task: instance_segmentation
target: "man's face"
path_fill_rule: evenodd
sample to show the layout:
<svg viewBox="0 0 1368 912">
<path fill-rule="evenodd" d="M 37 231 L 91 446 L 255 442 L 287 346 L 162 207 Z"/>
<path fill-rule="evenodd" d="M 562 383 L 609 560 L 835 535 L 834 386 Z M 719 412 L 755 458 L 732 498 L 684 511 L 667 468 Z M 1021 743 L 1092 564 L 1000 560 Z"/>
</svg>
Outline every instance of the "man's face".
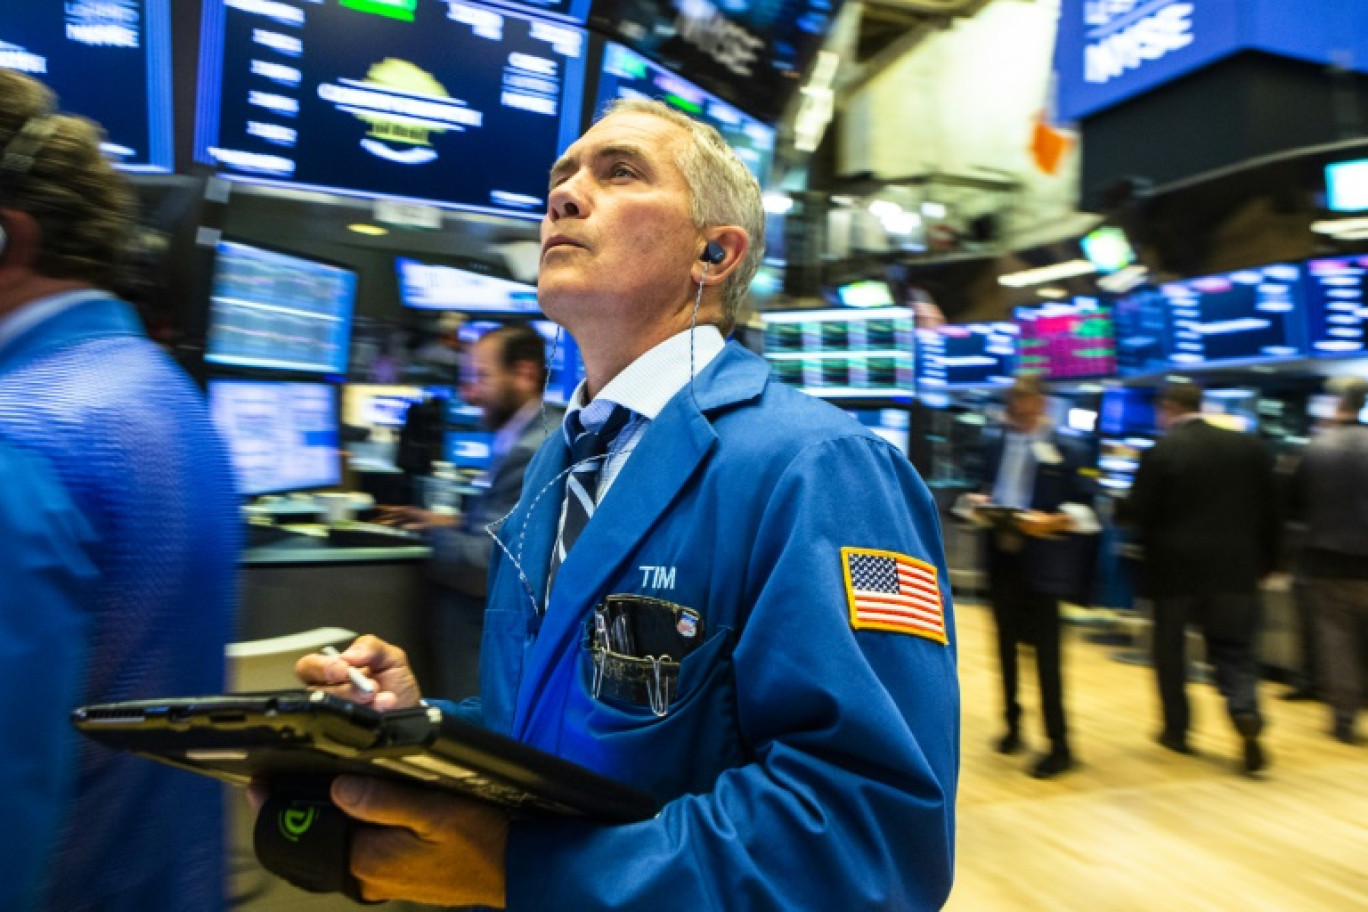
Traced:
<svg viewBox="0 0 1368 912">
<path fill-rule="evenodd" d="M 1035 430 L 1045 411 L 1045 400 L 1043 396 L 1029 394 L 1013 395 L 1008 399 L 1006 413 L 1008 422 L 1013 429 L 1021 433 L 1030 433 Z"/>
<path fill-rule="evenodd" d="M 599 122 L 569 148 L 552 170 L 548 211 L 541 224 L 542 252 L 539 279 L 539 297 L 544 313 L 573 331 L 587 319 L 609 317 L 627 333 L 635 326 L 650 326 L 689 299 L 694 287 L 690 278 L 701 240 L 689 214 L 689 188 L 675 159 L 690 139 L 685 130 L 656 116 L 621 112 Z"/>
<path fill-rule="evenodd" d="M 468 401 L 482 410 L 482 419 L 485 426 L 493 431 L 501 428 L 523 404 L 517 382 L 517 371 L 503 366 L 502 342 L 498 339 L 486 337 L 476 343 L 473 353 L 474 375 L 473 381 L 465 391 Z"/>
</svg>

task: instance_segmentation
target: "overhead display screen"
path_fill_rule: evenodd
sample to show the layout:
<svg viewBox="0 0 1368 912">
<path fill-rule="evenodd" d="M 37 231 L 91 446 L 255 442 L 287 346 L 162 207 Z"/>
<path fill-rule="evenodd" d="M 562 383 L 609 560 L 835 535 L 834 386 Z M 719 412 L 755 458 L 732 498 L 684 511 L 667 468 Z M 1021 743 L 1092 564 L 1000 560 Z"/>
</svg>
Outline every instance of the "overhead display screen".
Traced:
<svg viewBox="0 0 1368 912">
<path fill-rule="evenodd" d="M 1168 304 L 1169 360 L 1175 367 L 1191 367 L 1214 363 L 1253 362 L 1292 358 L 1304 355 L 1306 348 L 1304 316 L 1301 299 L 1300 271 L 1296 265 L 1279 264 L 1166 284 L 1159 289 Z"/>
<path fill-rule="evenodd" d="M 507 10 L 449 0 L 331 0 L 326 4 L 297 0 L 206 0 L 196 156 L 229 177 L 364 196 L 382 196 L 490 213 L 539 218 L 545 209 L 549 168 L 561 150 L 577 137 L 581 117 L 586 34 L 580 28 Z"/>
<path fill-rule="evenodd" d="M 1010 385 L 1015 367 L 1018 327 L 1014 322 L 994 322 L 951 325 L 917 331 L 917 385 L 918 391 L 996 385 Z"/>
<path fill-rule="evenodd" d="M 717 129 L 762 185 L 766 182 L 774 153 L 775 139 L 774 129 L 624 46 L 609 41 L 605 47 L 594 112 L 599 113 L 611 102 L 618 99 L 641 98 L 661 100 Z"/>
<path fill-rule="evenodd" d="M 765 355 L 777 379 L 820 397 L 909 397 L 915 382 L 914 317 L 910 308 L 895 307 L 870 310 L 817 310 L 762 313 Z"/>
<path fill-rule="evenodd" d="M 837 0 L 732 0 L 715 3 L 711 0 L 598 0 L 590 12 L 590 25 L 657 61 L 673 72 L 685 73 L 699 85 L 770 123 L 776 122 L 829 28 L 838 6 Z"/>
<path fill-rule="evenodd" d="M 170 0 L 101 0 L 97 2 L 59 2 L 55 0 L 8 0 L 0 5 L 0 68 L 20 70 L 42 81 L 58 94 L 62 111 L 85 116 L 99 123 L 106 132 L 105 152 L 118 167 L 131 171 L 171 172 L 174 164 L 171 110 Z"/>
<path fill-rule="evenodd" d="M 211 294 L 211 312 L 205 360 L 210 363 L 260 369 L 342 374 L 347 368 L 351 324 L 357 289 L 357 276 L 354 271 L 294 255 L 289 255 L 225 240 L 218 245 Z"/>
<path fill-rule="evenodd" d="M 1116 300 L 1113 305 L 1113 316 L 1115 327 L 1117 370 L 1121 376 L 1135 376 L 1159 372 L 1168 368 L 1169 312 L 1168 301 L 1158 289 L 1146 287 L 1136 290 Z"/>
<path fill-rule="evenodd" d="M 1111 308 L 1095 298 L 1079 296 L 1068 302 L 1054 302 L 1038 306 L 1017 308 L 1016 317 L 1020 332 L 1018 347 L 1018 369 L 1023 373 L 1037 375 L 1045 379 L 1078 379 L 1110 376 L 1116 372 L 1116 359 Z"/>
<path fill-rule="evenodd" d="M 1358 356 L 1368 352 L 1368 254 L 1348 257 L 1311 260 L 1306 265 L 1305 294 L 1309 335 L 1309 350 L 1311 354 L 1324 357 Z"/>
<path fill-rule="evenodd" d="M 468 269 L 444 265 L 427 264 L 405 257 L 397 257 L 396 262 L 400 299 L 404 306 L 424 310 L 451 310 L 467 312 L 539 313 L 536 286 L 530 285 Z"/>
</svg>

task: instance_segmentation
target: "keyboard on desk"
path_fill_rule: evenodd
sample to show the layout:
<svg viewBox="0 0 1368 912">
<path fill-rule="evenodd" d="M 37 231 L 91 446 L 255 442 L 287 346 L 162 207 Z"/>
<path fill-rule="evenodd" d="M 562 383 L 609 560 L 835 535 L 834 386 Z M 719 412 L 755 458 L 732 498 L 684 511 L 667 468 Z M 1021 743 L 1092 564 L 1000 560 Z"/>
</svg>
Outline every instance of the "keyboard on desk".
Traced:
<svg viewBox="0 0 1368 912">
<path fill-rule="evenodd" d="M 390 526 L 373 523 L 350 521 L 329 526 L 327 536 L 328 544 L 333 547 L 372 548 L 386 548 L 424 546 L 426 542 L 421 535 Z"/>
</svg>

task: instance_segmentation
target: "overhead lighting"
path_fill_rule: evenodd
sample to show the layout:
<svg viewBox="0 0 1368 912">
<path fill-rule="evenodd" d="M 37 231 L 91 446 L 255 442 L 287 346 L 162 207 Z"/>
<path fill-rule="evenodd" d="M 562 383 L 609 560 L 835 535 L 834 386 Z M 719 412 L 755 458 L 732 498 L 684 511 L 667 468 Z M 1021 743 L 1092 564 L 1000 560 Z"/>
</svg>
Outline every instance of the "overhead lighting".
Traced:
<svg viewBox="0 0 1368 912">
<path fill-rule="evenodd" d="M 370 236 L 382 236 L 389 233 L 388 229 L 374 224 L 366 223 L 354 223 L 347 226 L 348 230 L 360 234 Z"/>
<path fill-rule="evenodd" d="M 773 215 L 784 215 L 791 211 L 794 205 L 793 199 L 789 195 L 781 193 L 766 193 L 763 197 L 763 204 L 766 212 Z"/>
<path fill-rule="evenodd" d="M 1060 299 L 1068 297 L 1068 292 L 1064 289 L 1056 287 L 1038 288 L 1035 293 L 1042 298 L 1053 299 Z"/>
<path fill-rule="evenodd" d="M 937 219 L 942 219 L 946 217 L 948 211 L 946 206 L 942 203 L 931 201 L 921 204 L 921 213 L 928 218 Z"/>
<path fill-rule="evenodd" d="M 1143 282 L 1148 276 L 1148 268 L 1138 265 L 1131 265 L 1109 275 L 1103 276 L 1097 280 L 1097 285 L 1105 291 L 1114 294 L 1124 294 Z"/>
<path fill-rule="evenodd" d="M 1343 237 L 1347 235 L 1359 236 L 1363 232 L 1368 230 L 1368 217 L 1349 218 L 1319 220 L 1311 224 L 1311 230 L 1316 233 L 1339 237 Z"/>
<path fill-rule="evenodd" d="M 1017 288 L 1046 283 L 1097 273 L 1097 268 L 1085 258 L 1070 261 L 1021 271 L 1000 276 L 998 280 L 1001 285 Z"/>
</svg>

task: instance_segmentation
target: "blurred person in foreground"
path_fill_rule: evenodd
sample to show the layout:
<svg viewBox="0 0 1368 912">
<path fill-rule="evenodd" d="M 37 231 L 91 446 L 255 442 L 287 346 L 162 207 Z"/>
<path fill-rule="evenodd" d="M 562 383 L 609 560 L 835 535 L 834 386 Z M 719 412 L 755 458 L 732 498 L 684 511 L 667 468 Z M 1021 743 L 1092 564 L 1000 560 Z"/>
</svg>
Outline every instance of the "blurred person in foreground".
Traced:
<svg viewBox="0 0 1368 912">
<path fill-rule="evenodd" d="M 131 306 L 107 293 L 133 212 L 129 189 L 100 153 L 101 132 L 90 122 L 52 113 L 56 99 L 42 84 L 13 71 L 0 70 L 0 451 L 0 538 L 0 685 L 20 713 L 1 742 L 0 853 L 0 908 L 7 910 L 215 910 L 224 904 L 222 790 L 216 782 L 79 740 L 67 717 L 77 704 L 138 698 L 154 693 L 214 693 L 223 688 L 224 650 L 233 621 L 240 522 L 227 451 L 214 432 L 201 393 L 145 335 Z"/>
<path fill-rule="evenodd" d="M 764 215 L 758 184 L 716 132 L 657 102 L 622 102 L 568 149 L 552 169 L 539 281 L 540 304 L 579 343 L 588 374 L 569 405 L 564 432 L 553 434 L 529 466 L 522 500 L 500 530 L 491 573 L 479 699 L 443 708 L 649 792 L 663 804 L 656 818 L 619 826 L 581 819 L 514 818 L 498 807 L 367 778 L 340 777 L 331 795 L 345 813 L 379 826 L 358 831 L 350 863 L 365 896 L 529 910 L 792 909 L 929 910 L 943 905 L 952 880 L 959 727 L 953 616 L 935 505 L 905 456 L 836 409 L 774 381 L 763 359 L 725 340 L 762 254 Z M 421 692 L 401 650 L 365 636 L 335 659 L 307 656 L 296 667 L 304 682 L 384 709 L 417 704 Z M 645 661 L 593 636 L 598 608 L 612 594 L 636 619 L 678 615 L 677 633 L 694 647 L 660 673 L 675 685 L 652 699 L 609 670 L 596 690 L 593 667 Z M 373 698 L 346 684 L 349 666 L 366 670 L 381 686 Z"/>
<path fill-rule="evenodd" d="M 1217 684 L 1242 743 L 1243 771 L 1253 775 L 1265 767 L 1268 759 L 1259 739 L 1265 723 L 1258 702 L 1258 674 L 1255 641 L 1262 615 L 1260 581 L 1274 569 L 1279 530 L 1272 456 L 1255 437 L 1208 423 L 1201 415 L 1202 389 L 1191 382 L 1174 382 L 1162 389 L 1155 400 L 1164 436 L 1143 454 L 1130 492 L 1118 509 L 1118 520 L 1135 525 L 1142 550 L 1141 583 L 1142 593 L 1153 601 L 1153 651 L 1164 724 L 1157 741 L 1166 748 L 1182 754 L 1193 754 L 1187 737 L 1192 717 L 1186 691 L 1187 670 L 1186 635 L 1189 623 L 1200 627 L 1206 643 L 1206 659 L 1214 666 Z"/>
<path fill-rule="evenodd" d="M 493 538 L 485 529 L 503 518 L 518 502 L 528 464 L 551 428 L 558 427 L 563 414 L 559 409 L 547 408 L 543 417 L 542 397 L 547 377 L 544 338 L 529 325 L 501 326 L 482 335 L 472 348 L 473 380 L 464 394 L 469 403 L 481 409 L 483 427 L 495 433 L 491 463 L 478 493 L 467 498 L 459 515 L 442 514 L 416 507 L 393 507 L 382 510 L 382 521 L 426 532 L 433 552 L 426 569 L 436 591 L 433 608 L 436 685 L 434 695 L 453 700 L 476 695 L 479 688 L 478 664 Z"/>
<path fill-rule="evenodd" d="M 966 498 L 975 518 L 992 526 L 987 533 L 987 566 L 1001 676 L 1006 730 L 995 746 L 1000 753 L 1014 753 L 1022 747 L 1018 690 L 1018 643 L 1034 646 L 1043 723 L 1051 747 L 1033 763 L 1030 772 L 1035 778 L 1051 778 L 1071 769 L 1075 763 L 1066 720 L 1062 664 L 1060 600 L 1085 601 L 1092 551 L 1085 537 L 1101 531 L 1092 504 L 1093 484 L 1083 473 L 1089 464 L 1083 442 L 1059 433 L 1047 416 L 1043 384 L 1036 376 L 1021 376 L 1007 391 L 1003 427 L 985 442 L 983 492 Z"/>
<path fill-rule="evenodd" d="M 1313 597 L 1316 633 L 1323 683 L 1332 711 L 1332 735 L 1348 744 L 1361 743 L 1355 722 L 1365 696 L 1368 671 L 1362 659 L 1364 642 L 1368 642 L 1368 427 L 1358 420 L 1368 398 L 1368 381 L 1348 375 L 1331 381 L 1339 394 L 1333 425 L 1312 440 L 1298 465 L 1293 484 L 1293 516 L 1306 524 L 1302 567 Z"/>
</svg>

